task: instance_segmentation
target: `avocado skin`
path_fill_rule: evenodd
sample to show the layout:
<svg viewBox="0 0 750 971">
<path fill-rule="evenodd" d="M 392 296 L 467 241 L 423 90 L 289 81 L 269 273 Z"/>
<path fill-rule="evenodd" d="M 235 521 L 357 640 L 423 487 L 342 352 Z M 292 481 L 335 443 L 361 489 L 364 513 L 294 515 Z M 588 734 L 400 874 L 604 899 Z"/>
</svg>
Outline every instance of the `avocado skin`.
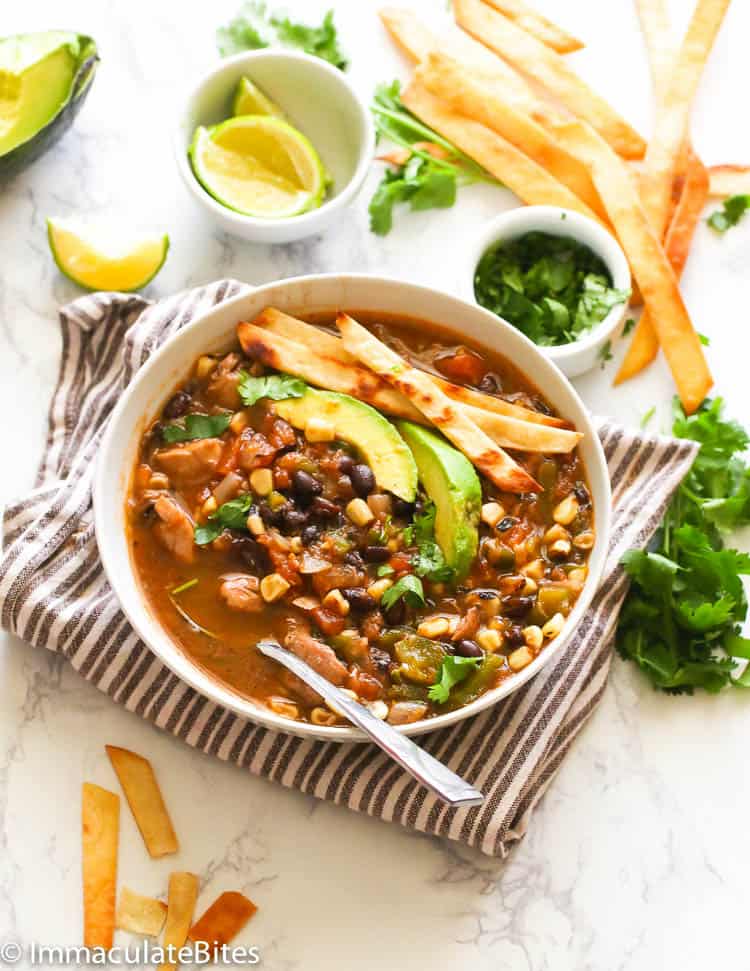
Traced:
<svg viewBox="0 0 750 971">
<path fill-rule="evenodd" d="M 0 184 L 4 184 L 32 163 L 54 145 L 70 127 L 85 101 L 92 84 L 99 57 L 95 41 L 87 36 L 79 34 L 79 41 L 83 54 L 73 79 L 69 96 L 55 116 L 29 139 L 0 157 Z"/>
<path fill-rule="evenodd" d="M 455 571 L 457 580 L 463 579 L 468 573 L 476 556 L 478 545 L 478 528 L 482 499 L 481 483 L 473 466 L 465 456 L 451 445 L 444 437 L 429 429 L 408 421 L 398 421 L 397 426 L 415 458 L 421 483 L 436 507 L 435 538 L 447 562 Z"/>
</svg>

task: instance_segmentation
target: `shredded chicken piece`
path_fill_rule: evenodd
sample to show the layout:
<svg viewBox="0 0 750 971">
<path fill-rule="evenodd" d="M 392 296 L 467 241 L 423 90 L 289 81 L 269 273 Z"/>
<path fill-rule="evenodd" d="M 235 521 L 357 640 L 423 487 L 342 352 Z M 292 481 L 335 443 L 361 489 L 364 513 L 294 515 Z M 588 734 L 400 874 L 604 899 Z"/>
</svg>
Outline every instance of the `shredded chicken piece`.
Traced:
<svg viewBox="0 0 750 971">
<path fill-rule="evenodd" d="M 194 523 L 190 516 L 174 498 L 166 494 L 161 494 L 154 503 L 154 509 L 160 520 L 154 526 L 154 531 L 161 542 L 180 561 L 186 563 L 193 562 L 195 549 L 194 540 Z"/>
<path fill-rule="evenodd" d="M 252 613 L 260 612 L 263 608 L 264 604 L 262 597 L 259 592 L 259 581 L 257 577 L 250 574 L 239 574 L 224 575 L 219 592 L 220 595 L 230 609 Z"/>
<path fill-rule="evenodd" d="M 217 438 L 208 438 L 185 443 L 171 448 L 159 449 L 154 456 L 160 467 L 164 469 L 177 487 L 207 482 L 214 476 L 223 451 L 223 442 Z"/>
<path fill-rule="evenodd" d="M 337 657 L 332 648 L 326 644 L 316 639 L 301 625 L 293 625 L 285 639 L 285 646 L 308 664 L 316 671 L 332 683 L 338 685 L 342 685 L 348 674 L 348 669 Z"/>
<path fill-rule="evenodd" d="M 214 370 L 206 391 L 207 396 L 218 405 L 235 410 L 240 407 L 242 403 L 238 390 L 238 385 L 240 378 L 240 371 L 238 367 L 240 360 L 239 355 L 233 352 L 225 357 Z"/>
<path fill-rule="evenodd" d="M 419 720 L 425 716 L 427 712 L 427 705 L 420 702 L 399 701 L 392 704 L 387 720 L 390 724 L 399 725 L 412 723 Z"/>
</svg>

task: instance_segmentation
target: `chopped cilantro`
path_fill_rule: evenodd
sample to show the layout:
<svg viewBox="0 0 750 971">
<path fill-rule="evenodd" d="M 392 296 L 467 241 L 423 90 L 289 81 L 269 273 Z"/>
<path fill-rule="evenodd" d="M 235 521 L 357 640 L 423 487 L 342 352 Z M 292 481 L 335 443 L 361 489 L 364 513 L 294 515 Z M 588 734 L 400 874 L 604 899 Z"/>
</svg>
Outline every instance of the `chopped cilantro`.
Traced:
<svg viewBox="0 0 750 971">
<path fill-rule="evenodd" d="M 722 234 L 730 228 L 736 226 L 750 206 L 750 195 L 742 194 L 732 196 L 724 200 L 722 208 L 715 211 L 707 218 L 708 225 L 718 233 Z"/>
<path fill-rule="evenodd" d="M 428 694 L 429 699 L 439 704 L 447 702 L 451 690 L 456 685 L 464 680 L 477 669 L 482 662 L 482 658 L 465 657 L 454 655 L 447 655 L 442 661 L 437 680 L 429 689 Z"/>
<path fill-rule="evenodd" d="M 165 426 L 162 430 L 162 436 L 167 443 L 174 443 L 216 437 L 221 435 L 227 429 L 232 418 L 231 414 L 212 415 L 192 413 L 184 416 L 183 424 L 172 424 Z"/>
<path fill-rule="evenodd" d="M 445 558 L 441 549 L 434 539 L 434 526 L 436 511 L 433 503 L 428 503 L 421 514 L 414 518 L 413 529 L 413 540 L 417 545 L 417 553 L 413 562 L 414 569 L 418 576 L 423 577 L 435 582 L 450 581 L 454 576 L 454 570 L 446 563 Z"/>
<path fill-rule="evenodd" d="M 247 517 L 254 500 L 251 493 L 245 493 L 219 506 L 216 511 L 209 516 L 206 523 L 195 527 L 194 535 L 195 543 L 200 546 L 209 544 L 220 535 L 226 528 L 237 529 L 245 529 Z"/>
<path fill-rule="evenodd" d="M 736 676 L 737 658 L 750 659 L 750 641 L 740 634 L 748 610 L 741 575 L 750 575 L 750 555 L 725 546 L 723 534 L 750 523 L 750 467 L 741 457 L 750 442 L 749 434 L 736 422 L 722 418 L 722 399 L 706 400 L 694 415 L 686 416 L 676 404 L 672 434 L 701 443 L 691 469 L 672 500 L 655 542 L 649 551 L 633 550 L 624 555 L 623 564 L 632 581 L 620 618 L 616 642 L 620 655 L 636 662 L 657 688 L 673 693 L 692 693 L 696 687 L 714 693 L 729 685 L 750 688 L 750 669 Z"/>
<path fill-rule="evenodd" d="M 628 336 L 634 328 L 636 324 L 636 319 L 631 317 L 626 320 L 622 333 L 622 336 Z"/>
<path fill-rule="evenodd" d="M 399 579 L 395 584 L 385 591 L 381 599 L 381 603 L 384 609 L 388 610 L 401 599 L 409 606 L 417 608 L 426 604 L 422 582 L 419 578 L 411 574 L 407 574 Z"/>
<path fill-rule="evenodd" d="M 653 405 L 643 416 L 640 422 L 640 426 L 643 430 L 648 426 L 654 416 L 656 409 Z"/>
<path fill-rule="evenodd" d="M 613 359 L 611 340 L 607 340 L 600 349 L 598 356 L 601 362 L 601 368 L 603 369 L 608 361 Z"/>
<path fill-rule="evenodd" d="M 238 384 L 238 391 L 245 406 L 250 406 L 262 399 L 279 400 L 302 397 L 306 389 L 306 384 L 302 379 L 286 374 L 276 374 L 259 377 L 254 377 L 243 371 Z"/>
<path fill-rule="evenodd" d="M 388 564 L 383 564 L 378 567 L 377 572 L 377 577 L 391 576 L 394 572 L 394 568 Z"/>
<path fill-rule="evenodd" d="M 603 262 L 587 247 L 570 238 L 538 232 L 530 232 L 517 239 L 492 245 L 482 256 L 475 271 L 474 286 L 477 303 L 507 320 L 540 346 L 558 346 L 575 341 L 605 319 L 610 310 L 628 299 L 631 291 L 612 288 L 610 276 Z"/>
</svg>

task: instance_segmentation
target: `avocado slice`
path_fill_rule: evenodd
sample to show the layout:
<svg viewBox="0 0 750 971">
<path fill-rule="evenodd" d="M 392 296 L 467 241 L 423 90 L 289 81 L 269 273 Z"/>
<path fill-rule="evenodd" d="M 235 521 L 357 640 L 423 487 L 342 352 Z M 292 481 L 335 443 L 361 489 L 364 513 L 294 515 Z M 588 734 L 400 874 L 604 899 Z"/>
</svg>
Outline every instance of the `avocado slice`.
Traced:
<svg viewBox="0 0 750 971">
<path fill-rule="evenodd" d="M 0 179 L 11 176 L 39 156 L 56 141 L 70 125 L 89 88 L 97 58 L 95 44 L 90 38 L 66 31 L 47 31 L 33 34 L 15 35 L 0 39 Z"/>
<path fill-rule="evenodd" d="M 345 394 L 308 388 L 301 397 L 273 402 L 276 413 L 296 428 L 304 429 L 311 417 L 330 420 L 334 426 L 336 438 L 354 446 L 371 468 L 378 486 L 409 502 L 414 501 L 417 487 L 417 468 L 412 454 L 393 425 L 374 408 Z"/>
<path fill-rule="evenodd" d="M 419 478 L 427 494 L 435 505 L 435 538 L 442 551 L 448 565 L 455 570 L 457 579 L 461 580 L 468 574 L 477 552 L 478 542 L 478 526 L 482 500 L 481 482 L 471 462 L 442 436 L 427 428 L 407 421 L 399 421 L 396 426 L 411 450 L 417 465 Z"/>
</svg>

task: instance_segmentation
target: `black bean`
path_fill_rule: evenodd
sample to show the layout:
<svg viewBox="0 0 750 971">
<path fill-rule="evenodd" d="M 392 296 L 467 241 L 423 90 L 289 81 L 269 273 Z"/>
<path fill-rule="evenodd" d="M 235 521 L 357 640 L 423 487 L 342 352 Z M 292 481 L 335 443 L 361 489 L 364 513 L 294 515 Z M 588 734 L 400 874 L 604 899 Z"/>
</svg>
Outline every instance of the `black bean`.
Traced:
<svg viewBox="0 0 750 971">
<path fill-rule="evenodd" d="M 322 531 L 320 526 L 314 525 L 308 525 L 302 530 L 301 539 L 305 546 L 309 546 L 319 538 Z"/>
<path fill-rule="evenodd" d="M 586 486 L 583 482 L 577 482 L 573 491 L 576 498 L 582 507 L 586 507 L 590 505 L 591 501 L 590 495 Z"/>
<path fill-rule="evenodd" d="M 481 647 L 475 641 L 468 639 L 462 639 L 455 646 L 455 654 L 468 658 L 478 658 L 482 657 L 484 653 Z"/>
<path fill-rule="evenodd" d="M 522 628 L 517 625 L 513 625 L 505 631 L 504 637 L 509 647 L 515 648 L 523 645 L 525 641 Z"/>
<path fill-rule="evenodd" d="M 519 520 L 515 517 L 511 516 L 506 516 L 497 524 L 496 529 L 502 532 L 506 531 L 516 524 Z"/>
<path fill-rule="evenodd" d="M 490 394 L 498 394 L 502 392 L 502 382 L 500 377 L 494 372 L 487 372 L 480 381 L 478 387 L 482 392 Z"/>
<path fill-rule="evenodd" d="M 385 619 L 388 625 L 392 626 L 396 626 L 404 622 L 406 610 L 403 600 L 399 600 L 384 612 Z"/>
<path fill-rule="evenodd" d="M 322 484 L 309 473 L 298 469 L 292 475 L 292 488 L 296 496 L 303 502 L 308 502 L 322 493 Z"/>
<path fill-rule="evenodd" d="M 320 496 L 316 496 L 311 505 L 311 513 L 324 519 L 330 519 L 335 518 L 339 515 L 340 511 L 339 507 L 334 503 Z"/>
<path fill-rule="evenodd" d="M 281 507 L 276 509 L 272 509 L 269 504 L 264 502 L 259 505 L 259 513 L 265 525 L 273 527 L 280 527 L 283 522 L 283 509 L 286 507 Z"/>
<path fill-rule="evenodd" d="M 377 608 L 377 603 L 374 598 L 367 593 L 363 588 L 350 588 L 342 590 L 342 594 L 349 604 L 352 610 L 364 613 L 369 612 Z"/>
<path fill-rule="evenodd" d="M 365 497 L 371 493 L 375 487 L 375 477 L 370 467 L 362 462 L 353 466 L 349 472 L 349 476 L 356 493 L 361 497 Z"/>
<path fill-rule="evenodd" d="M 375 646 L 371 646 L 369 650 L 371 661 L 376 670 L 382 673 L 387 673 L 389 669 L 392 659 L 390 655 L 384 650 Z"/>
<path fill-rule="evenodd" d="M 338 471 L 342 474 L 346 474 L 348 475 L 355 464 L 355 459 L 351 456 L 343 453 L 339 458 L 337 463 L 338 467 Z"/>
<path fill-rule="evenodd" d="M 173 395 L 168 401 L 163 410 L 163 416 L 168 419 L 175 419 L 184 415 L 188 410 L 192 403 L 191 396 L 185 390 L 180 390 Z"/>
<path fill-rule="evenodd" d="M 306 513 L 297 509 L 292 504 L 287 504 L 283 509 L 283 522 L 287 530 L 294 532 L 298 532 L 307 525 L 308 517 Z"/>
<path fill-rule="evenodd" d="M 256 542 L 252 537 L 246 536 L 233 539 L 232 549 L 239 557 L 245 567 L 255 574 L 265 573 L 269 564 L 268 557 L 266 549 Z"/>
<path fill-rule="evenodd" d="M 399 518 L 406 519 L 411 519 L 415 509 L 415 504 L 402 499 L 396 496 L 393 496 L 392 505 L 393 515 Z"/>
<path fill-rule="evenodd" d="M 365 566 L 363 559 L 359 552 L 355 551 L 350 551 L 345 554 L 344 558 L 344 562 L 348 565 L 356 567 L 358 569 L 363 570 Z"/>
<path fill-rule="evenodd" d="M 513 617 L 522 617 L 529 611 L 534 604 L 534 597 L 512 595 L 501 598 L 501 610 L 506 616 Z"/>
<path fill-rule="evenodd" d="M 382 563 L 390 559 L 391 551 L 385 546 L 370 545 L 364 548 L 362 552 L 362 556 L 365 561 L 371 563 Z"/>
</svg>

